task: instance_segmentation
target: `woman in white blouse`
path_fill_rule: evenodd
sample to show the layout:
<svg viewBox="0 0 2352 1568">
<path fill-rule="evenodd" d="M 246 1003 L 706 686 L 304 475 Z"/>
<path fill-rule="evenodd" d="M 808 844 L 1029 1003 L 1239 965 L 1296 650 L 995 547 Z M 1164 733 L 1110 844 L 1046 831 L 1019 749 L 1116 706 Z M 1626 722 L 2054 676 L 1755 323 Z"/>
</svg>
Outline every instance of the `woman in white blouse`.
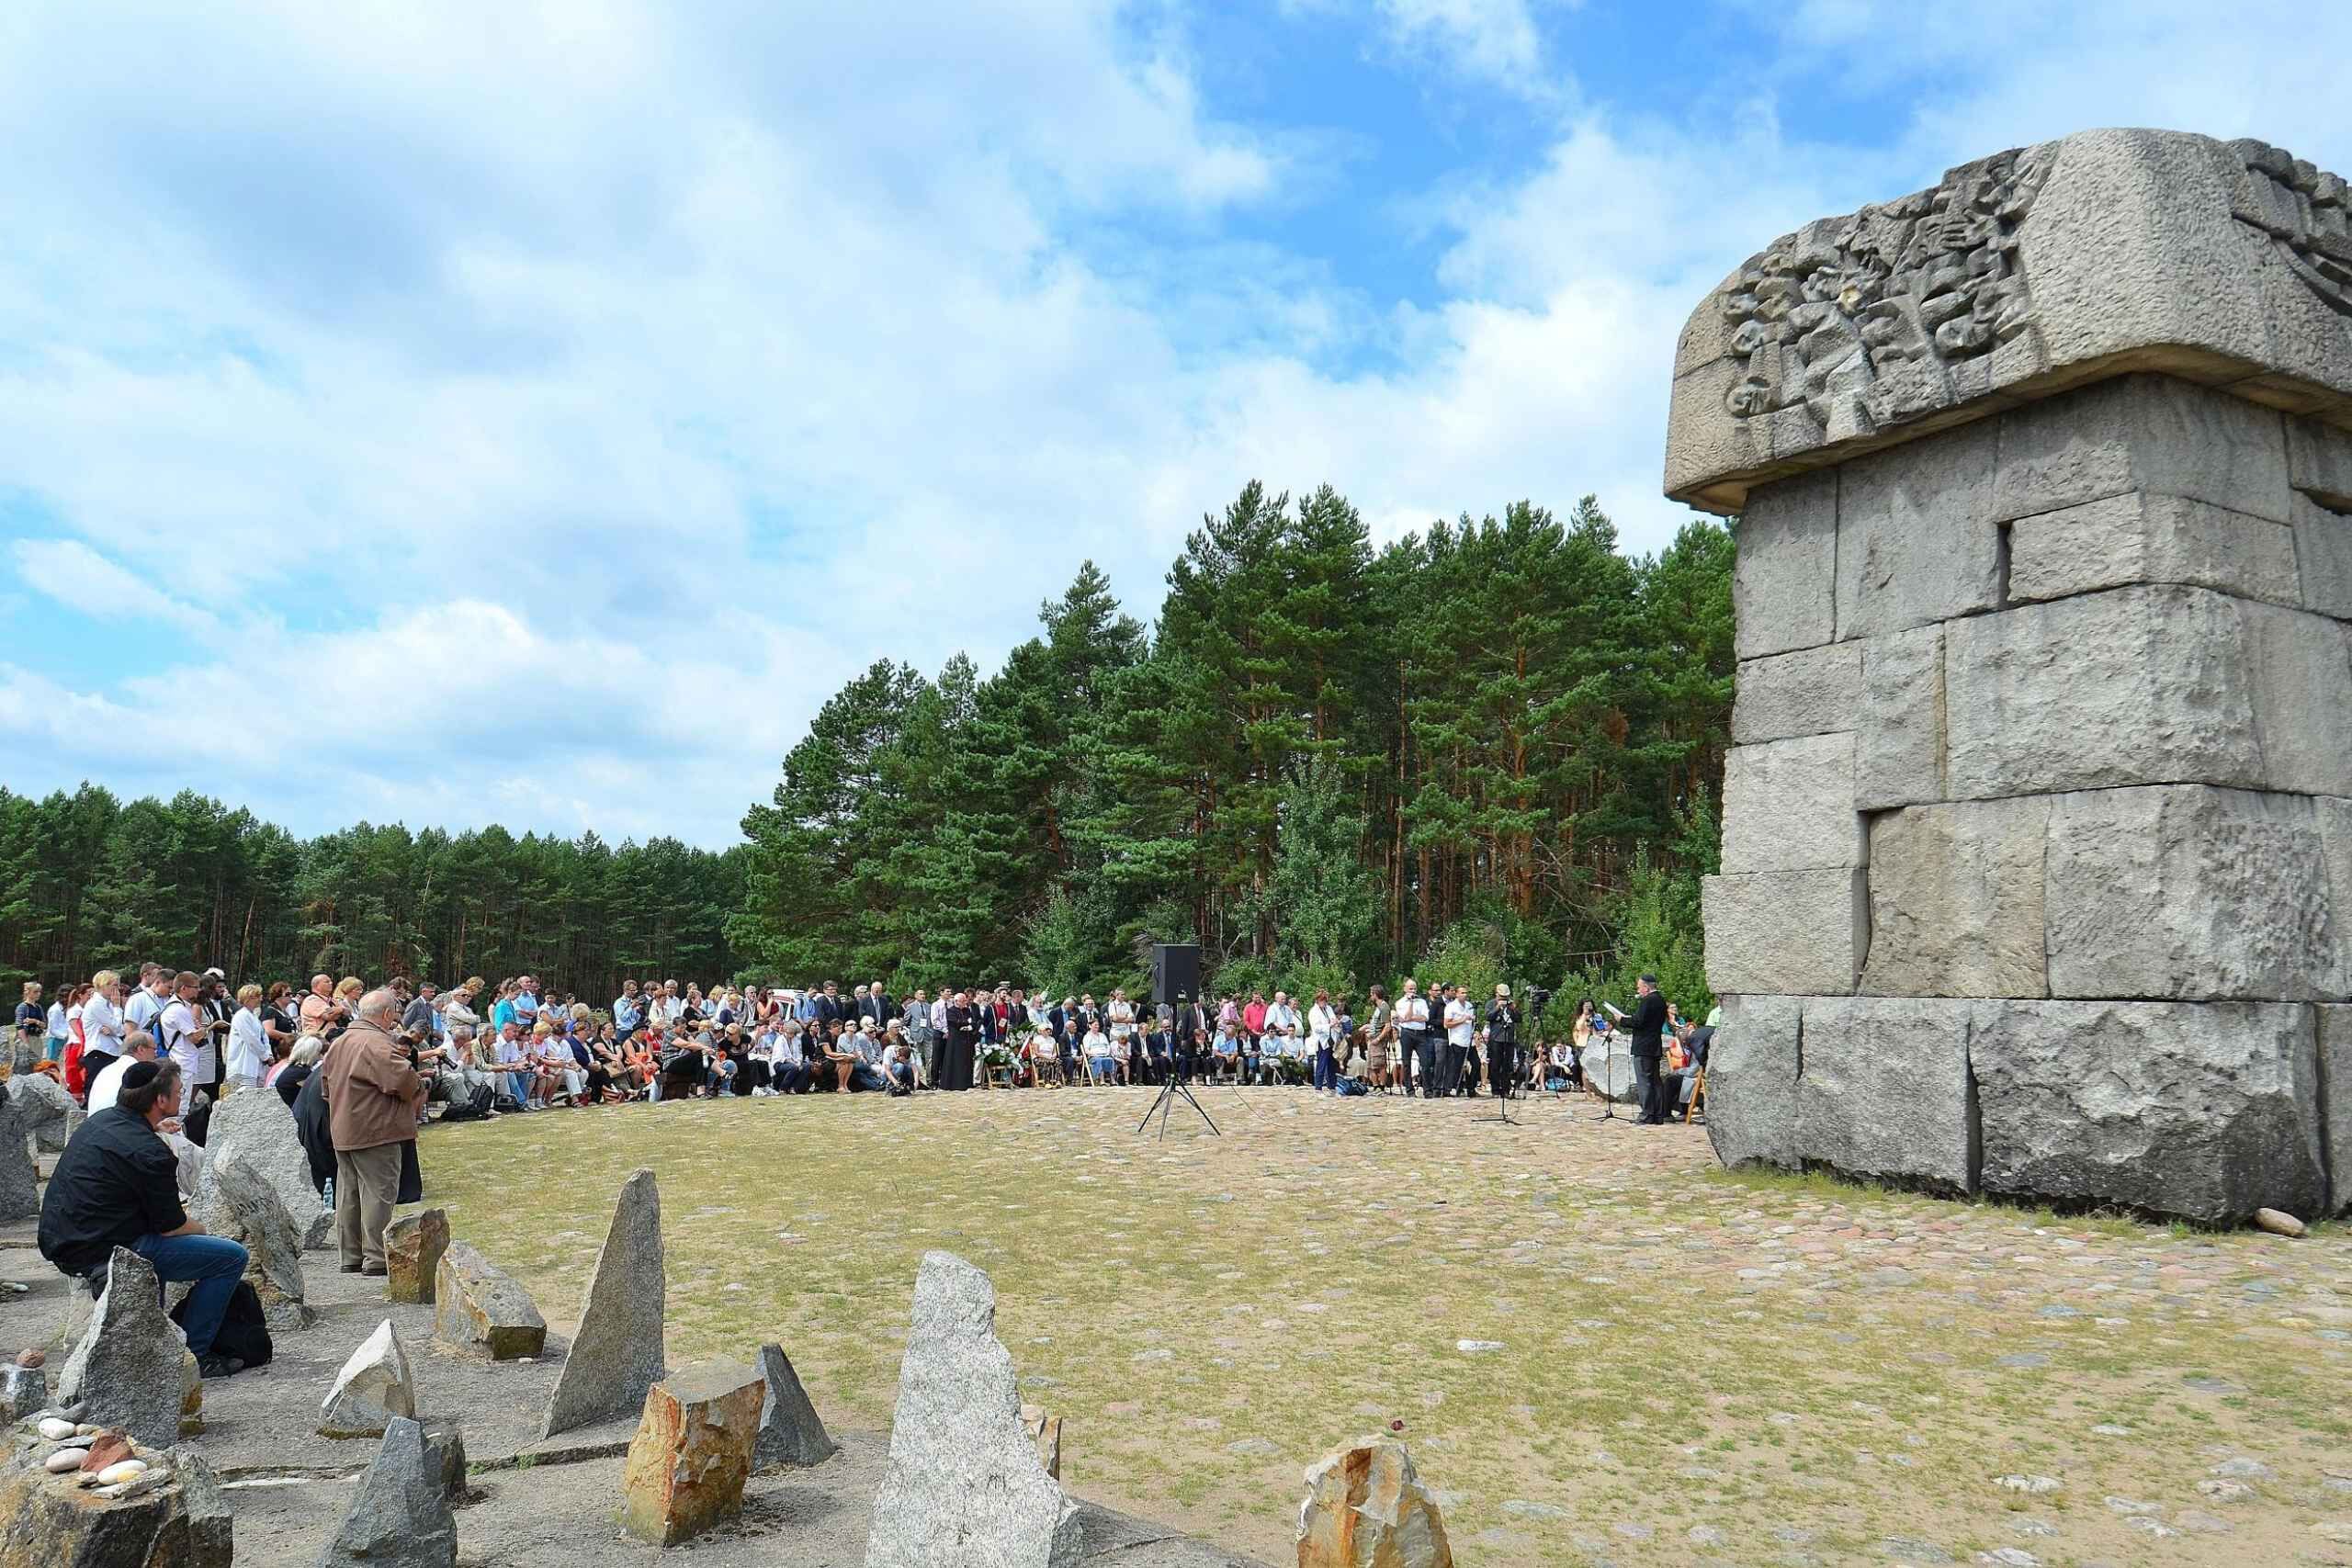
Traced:
<svg viewBox="0 0 2352 1568">
<path fill-rule="evenodd" d="M 91 994 L 83 1002 L 81 1013 L 84 1044 L 83 1063 L 84 1083 L 95 1082 L 96 1075 L 122 1054 L 124 1034 L 123 986 L 117 972 L 103 969 L 93 976 Z"/>
<path fill-rule="evenodd" d="M 228 1093 L 260 1087 L 271 1057 L 269 1043 L 260 1017 L 260 1007 L 264 995 L 262 987 L 250 983 L 239 987 L 236 997 L 238 1007 L 232 1019 L 223 1067 Z"/>
</svg>

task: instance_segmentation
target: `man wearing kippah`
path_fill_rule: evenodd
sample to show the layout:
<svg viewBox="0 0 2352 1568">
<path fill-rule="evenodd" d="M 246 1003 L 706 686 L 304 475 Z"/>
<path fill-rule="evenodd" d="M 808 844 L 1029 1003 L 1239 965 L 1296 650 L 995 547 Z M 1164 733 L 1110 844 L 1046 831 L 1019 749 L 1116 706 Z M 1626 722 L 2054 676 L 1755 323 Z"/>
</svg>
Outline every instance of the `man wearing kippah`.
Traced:
<svg viewBox="0 0 2352 1568">
<path fill-rule="evenodd" d="M 181 1067 L 171 1061 L 133 1060 L 121 1071 L 114 1104 L 90 1116 L 72 1135 L 47 1188 L 37 1232 L 41 1255 L 65 1274 L 90 1279 L 106 1269 L 117 1247 L 129 1248 L 152 1264 L 160 1281 L 193 1281 L 183 1329 L 204 1378 L 226 1377 L 243 1370 L 243 1362 L 213 1352 L 223 1314 L 249 1259 L 245 1247 L 232 1239 L 209 1235 L 185 1212 L 179 1200 L 175 1157 L 158 1130 L 180 1101 Z"/>
</svg>

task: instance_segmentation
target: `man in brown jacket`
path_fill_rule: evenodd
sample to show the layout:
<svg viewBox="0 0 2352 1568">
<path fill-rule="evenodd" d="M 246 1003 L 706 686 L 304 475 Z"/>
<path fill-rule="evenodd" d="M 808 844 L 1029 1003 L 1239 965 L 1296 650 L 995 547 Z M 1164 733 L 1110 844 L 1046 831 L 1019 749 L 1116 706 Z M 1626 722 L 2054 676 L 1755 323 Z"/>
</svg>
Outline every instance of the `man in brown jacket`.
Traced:
<svg viewBox="0 0 2352 1568">
<path fill-rule="evenodd" d="M 379 988 L 361 998 L 354 1024 L 330 1046 L 321 1065 L 336 1164 L 335 1201 L 336 1236 L 342 1270 L 375 1276 L 387 1273 L 383 1235 L 392 1217 L 401 1168 L 401 1145 L 416 1136 L 416 1117 L 426 1089 L 406 1049 L 394 1037 L 400 1002 L 390 990 Z"/>
</svg>

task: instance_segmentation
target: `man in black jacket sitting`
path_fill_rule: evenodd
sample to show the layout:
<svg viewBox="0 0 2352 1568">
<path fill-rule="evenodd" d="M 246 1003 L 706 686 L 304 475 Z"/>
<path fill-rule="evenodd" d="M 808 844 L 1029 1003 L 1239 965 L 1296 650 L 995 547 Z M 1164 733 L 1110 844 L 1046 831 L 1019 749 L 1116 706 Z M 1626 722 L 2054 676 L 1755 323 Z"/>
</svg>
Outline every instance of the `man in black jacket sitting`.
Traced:
<svg viewBox="0 0 2352 1568">
<path fill-rule="evenodd" d="M 37 1233 L 40 1254 L 63 1273 L 88 1279 L 106 1268 L 117 1247 L 127 1247 L 151 1263 L 161 1281 L 194 1281 L 183 1329 L 204 1378 L 228 1377 L 243 1369 L 241 1361 L 213 1354 L 213 1343 L 231 1297 L 248 1262 L 247 1248 L 231 1239 L 208 1235 L 183 1210 L 177 1190 L 175 1158 L 156 1131 L 179 1101 L 181 1070 L 177 1063 L 136 1062 L 124 1073 L 116 1103 L 87 1119 L 68 1142 L 47 1188 Z"/>
</svg>

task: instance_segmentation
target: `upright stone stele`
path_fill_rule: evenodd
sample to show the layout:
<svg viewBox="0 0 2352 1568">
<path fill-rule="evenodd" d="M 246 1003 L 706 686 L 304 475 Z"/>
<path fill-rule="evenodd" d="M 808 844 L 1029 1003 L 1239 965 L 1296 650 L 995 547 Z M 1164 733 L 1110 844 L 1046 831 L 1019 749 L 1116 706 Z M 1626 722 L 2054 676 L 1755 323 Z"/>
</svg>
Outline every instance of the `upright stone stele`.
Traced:
<svg viewBox="0 0 2352 1568">
<path fill-rule="evenodd" d="M 164 1311 L 154 1268 L 129 1248 L 115 1248 L 105 1284 L 85 1334 L 61 1371 L 57 1390 L 61 1404 L 81 1406 L 80 1421 L 123 1429 L 139 1444 L 161 1450 L 175 1446 L 180 1435 L 186 1339 Z"/>
<path fill-rule="evenodd" d="M 377 1454 L 363 1476 L 336 1534 L 319 1560 L 322 1568 L 453 1568 L 457 1552 L 455 1519 L 435 1458 L 428 1453 L 423 1429 L 415 1420 L 395 1416 L 390 1422 Z"/>
<path fill-rule="evenodd" d="M 639 1169 L 623 1185 L 584 1297 L 580 1320 L 544 1414 L 541 1438 L 642 1409 L 648 1390 L 664 1375 L 665 1282 L 659 1190 L 651 1169 Z"/>
<path fill-rule="evenodd" d="M 1735 583 L 1738 687 L 1724 784 L 1723 871 L 1704 886 L 1709 980 L 1725 1005 L 1710 1063 L 1711 1138 L 1724 1162 L 1821 1167 L 1942 1190 L 2118 1205 L 2227 1224 L 2266 1205 L 2305 1215 L 2352 1206 L 2352 218 L 2345 181 L 2265 144 L 2153 130 L 2097 130 L 1963 164 L 1934 189 L 1804 226 L 1741 265 L 1693 314 L 1678 348 L 1666 473 L 1668 494 L 1740 519 Z"/>
<path fill-rule="evenodd" d="M 1084 1550 L 1083 1530 L 1075 1506 L 1046 1472 L 1023 1423 L 1012 1359 L 993 1331 L 993 1287 L 987 1274 L 952 1254 L 934 1250 L 922 1258 L 894 1416 L 888 1467 L 875 1502 L 865 1568 L 956 1568 L 980 1562 L 1006 1568 L 1075 1568 Z"/>
<path fill-rule="evenodd" d="M 37 1168 L 30 1150 L 30 1130 L 24 1111 L 13 1096 L 0 1095 L 0 1221 L 37 1218 L 40 1211 Z"/>
</svg>

